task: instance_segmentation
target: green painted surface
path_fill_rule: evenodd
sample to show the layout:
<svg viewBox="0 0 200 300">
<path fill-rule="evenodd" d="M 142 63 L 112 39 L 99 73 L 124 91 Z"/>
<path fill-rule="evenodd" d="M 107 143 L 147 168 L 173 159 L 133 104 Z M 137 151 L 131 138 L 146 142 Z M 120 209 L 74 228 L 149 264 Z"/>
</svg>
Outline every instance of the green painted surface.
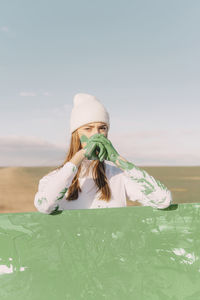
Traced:
<svg viewBox="0 0 200 300">
<path fill-rule="evenodd" d="M 200 222 L 200 203 L 174 205 L 164 210 L 155 209 L 151 207 L 134 207 L 82 210 L 68 210 L 52 215 L 46 215 L 38 212 L 5 214 L 0 214 L 0 300 L 16 300 L 20 299 L 35 300 L 68 299 L 72 300 L 87 299 L 102 299 L 169 300 L 196 300 L 200 299 L 200 242 L 199 238 Z"/>
</svg>

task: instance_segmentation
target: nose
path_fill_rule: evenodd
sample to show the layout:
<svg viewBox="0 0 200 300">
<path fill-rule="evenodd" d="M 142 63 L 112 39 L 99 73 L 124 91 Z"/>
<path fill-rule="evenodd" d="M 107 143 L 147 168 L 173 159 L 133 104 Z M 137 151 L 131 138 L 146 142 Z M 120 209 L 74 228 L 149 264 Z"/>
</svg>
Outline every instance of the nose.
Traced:
<svg viewBox="0 0 200 300">
<path fill-rule="evenodd" d="M 98 130 L 98 128 L 94 130 L 94 134 L 99 133 L 100 133 L 100 129 L 101 131 L 100 127 Z"/>
<path fill-rule="evenodd" d="M 92 133 L 92 135 L 99 134 L 100 134 L 100 130 L 102 129 L 98 128 L 100 129 L 96 128 L 95 128 Z"/>
</svg>

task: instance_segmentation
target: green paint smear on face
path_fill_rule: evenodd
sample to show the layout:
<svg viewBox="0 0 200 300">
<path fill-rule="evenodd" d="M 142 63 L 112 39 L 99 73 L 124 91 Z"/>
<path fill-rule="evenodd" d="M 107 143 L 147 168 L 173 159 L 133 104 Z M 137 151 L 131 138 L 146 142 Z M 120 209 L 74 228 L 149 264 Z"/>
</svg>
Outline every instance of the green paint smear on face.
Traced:
<svg viewBox="0 0 200 300">
<path fill-rule="evenodd" d="M 83 144 L 83 142 L 88 142 L 89 139 L 84 135 L 82 135 L 80 139 L 80 140 Z"/>
</svg>

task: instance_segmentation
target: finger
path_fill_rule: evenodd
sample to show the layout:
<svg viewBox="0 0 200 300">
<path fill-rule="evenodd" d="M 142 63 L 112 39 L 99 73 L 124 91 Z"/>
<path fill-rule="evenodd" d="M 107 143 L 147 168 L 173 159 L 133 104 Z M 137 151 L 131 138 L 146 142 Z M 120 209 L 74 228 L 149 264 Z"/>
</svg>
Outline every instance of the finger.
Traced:
<svg viewBox="0 0 200 300">
<path fill-rule="evenodd" d="M 102 143 L 97 143 L 98 147 L 99 147 L 100 151 L 98 154 L 99 158 L 101 156 L 105 147 L 104 147 Z"/>
<path fill-rule="evenodd" d="M 96 146 L 95 151 L 96 155 L 98 155 L 100 151 L 100 146 L 99 148 L 98 143 L 96 143 Z"/>
<path fill-rule="evenodd" d="M 96 143 L 89 143 L 87 148 L 87 146 L 86 145 L 87 149 L 87 150 L 85 154 L 87 157 L 87 155 L 90 156 L 94 150 L 96 146 Z"/>
<path fill-rule="evenodd" d="M 102 136 L 92 138 L 91 141 L 94 142 L 100 142 L 104 144 L 105 145 L 109 145 L 110 141 L 103 135 L 100 135 Z"/>
<path fill-rule="evenodd" d="M 93 151 L 91 155 L 92 155 L 92 159 L 96 160 L 100 159 L 98 157 L 98 154 L 100 150 L 98 146 L 97 147 L 97 143 L 96 142 L 96 146 Z"/>
<path fill-rule="evenodd" d="M 92 153 L 90 157 L 91 160 L 98 160 L 98 156 Z"/>
<path fill-rule="evenodd" d="M 91 144 L 87 143 L 87 144 L 84 148 L 86 151 L 87 153 L 91 148 Z"/>
<path fill-rule="evenodd" d="M 100 152 L 101 148 L 103 151 L 103 148 L 106 148 L 106 145 L 103 141 L 96 139 L 92 141 L 92 143 L 96 143 L 97 147 Z"/>
<path fill-rule="evenodd" d="M 106 157 L 107 152 L 105 148 L 104 148 L 103 152 L 99 158 L 100 161 L 102 162 Z"/>
<path fill-rule="evenodd" d="M 99 133 L 92 135 L 89 139 L 89 141 L 95 141 L 93 140 L 99 141 L 102 137 L 106 137 L 102 134 L 97 134 Z"/>
<path fill-rule="evenodd" d="M 96 146 L 91 155 L 92 159 L 97 160 L 99 160 L 99 156 L 102 155 L 102 154 L 104 147 L 102 144 L 103 143 L 97 143 L 96 141 L 95 145 L 96 143 Z"/>
<path fill-rule="evenodd" d="M 105 148 L 103 144 L 101 143 L 96 142 L 96 146 L 95 153 L 96 154 L 98 161 L 103 152 L 104 148 Z"/>
<path fill-rule="evenodd" d="M 98 147 L 100 151 L 99 152 L 97 155 L 98 155 L 98 156 L 99 161 L 101 157 L 102 159 L 102 157 L 105 153 L 106 149 L 102 143 L 97 143 L 97 147 Z"/>
<path fill-rule="evenodd" d="M 95 133 L 97 134 L 93 134 L 89 139 L 90 140 L 94 138 L 98 138 L 102 136 L 104 134 Z"/>
<path fill-rule="evenodd" d="M 91 151 L 88 151 L 89 153 L 90 154 L 86 153 L 89 155 L 89 159 L 96 160 L 100 159 L 98 158 L 98 154 L 100 150 L 100 146 L 99 148 L 98 143 L 94 142 L 96 143 L 90 142 L 89 145 L 89 150 Z M 98 147 L 98 151 L 97 149 Z"/>
</svg>

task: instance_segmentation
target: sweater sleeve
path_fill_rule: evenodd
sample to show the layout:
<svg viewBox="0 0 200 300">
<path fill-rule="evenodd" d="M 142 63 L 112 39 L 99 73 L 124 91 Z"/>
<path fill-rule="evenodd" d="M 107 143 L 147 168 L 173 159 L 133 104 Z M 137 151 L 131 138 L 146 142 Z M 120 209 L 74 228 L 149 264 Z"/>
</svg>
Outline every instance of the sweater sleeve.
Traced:
<svg viewBox="0 0 200 300">
<path fill-rule="evenodd" d="M 168 207 L 173 202 L 171 193 L 164 184 L 163 184 L 158 180 L 149 175 L 146 171 L 134 166 L 133 168 L 128 170 L 124 170 L 124 180 L 125 188 L 127 199 L 133 201 L 137 200 L 139 202 L 144 206 L 150 206 L 161 209 Z"/>
<path fill-rule="evenodd" d="M 34 205 L 37 209 L 38 211 L 46 214 L 50 214 L 53 212 L 57 211 L 59 208 L 59 201 L 62 200 L 65 194 L 70 186 L 72 181 L 78 170 L 77 166 L 71 162 L 68 162 L 61 168 L 53 171 L 48 174 L 40 179 L 37 192 L 35 195 L 34 201 Z"/>
</svg>

